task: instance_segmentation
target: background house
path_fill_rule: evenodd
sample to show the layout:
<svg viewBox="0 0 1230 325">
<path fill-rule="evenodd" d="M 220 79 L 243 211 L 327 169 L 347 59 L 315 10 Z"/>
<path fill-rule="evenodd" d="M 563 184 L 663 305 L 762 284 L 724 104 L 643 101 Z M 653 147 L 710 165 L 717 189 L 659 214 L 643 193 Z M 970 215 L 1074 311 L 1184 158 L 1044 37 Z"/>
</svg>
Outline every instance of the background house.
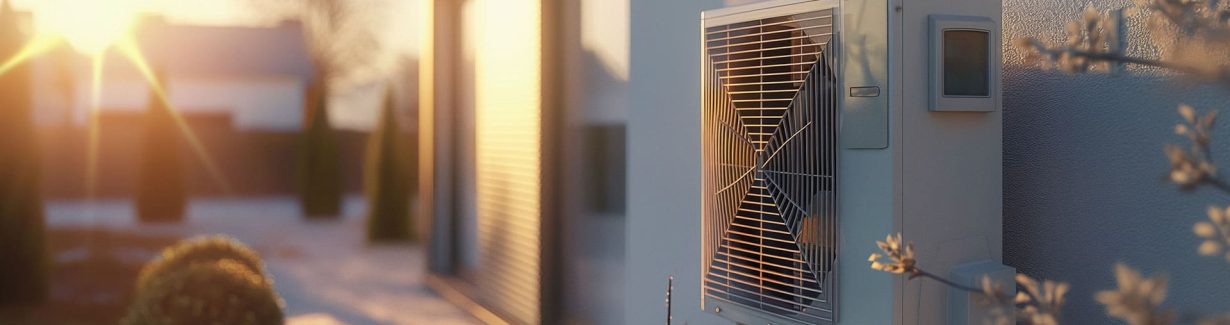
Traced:
<svg viewBox="0 0 1230 325">
<path fill-rule="evenodd" d="M 135 36 L 151 67 L 165 74 L 170 98 L 180 112 L 187 114 L 219 114 L 231 116 L 234 128 L 246 130 L 293 131 L 299 129 L 308 85 L 313 77 L 313 70 L 302 35 L 302 26 L 296 21 L 287 21 L 277 26 L 265 27 L 213 26 L 171 24 L 155 16 L 144 19 L 138 26 Z M 40 125 L 62 124 L 85 125 L 89 108 L 91 73 L 88 58 L 74 54 L 70 48 L 61 48 L 63 53 L 38 60 L 36 64 L 36 83 L 39 87 L 36 106 Z M 145 80 L 136 67 L 115 51 L 108 55 L 102 72 L 104 80 L 100 101 L 101 112 L 144 111 L 149 95 Z M 61 103 L 64 97 L 58 94 L 66 91 L 72 94 L 72 103 Z"/>
<path fill-rule="evenodd" d="M 173 24 L 155 16 L 142 19 L 134 34 L 151 68 L 163 73 L 170 103 L 182 115 L 219 167 L 237 195 L 289 195 L 294 189 L 294 166 L 286 164 L 295 154 L 311 84 L 315 77 L 299 21 L 288 21 L 272 26 L 258 27 Z M 91 61 L 67 47 L 61 47 L 54 53 L 33 60 L 36 120 L 42 131 L 48 173 L 44 179 L 49 197 L 77 197 L 85 194 L 88 113 L 91 109 Z M 139 154 L 143 115 L 150 99 L 150 89 L 137 67 L 113 49 L 105 57 L 99 103 L 100 151 L 97 197 L 127 197 L 135 186 L 135 162 Z M 347 189 L 354 193 L 361 189 L 361 162 L 367 127 L 339 130 Z M 224 195 L 224 191 L 185 144 L 182 154 L 187 158 L 191 193 L 198 195 Z M 357 110 L 357 114 L 374 114 L 377 105 Z M 348 107 L 340 112 L 356 114 L 356 109 Z M 383 98 L 382 87 L 371 94 Z"/>
</svg>

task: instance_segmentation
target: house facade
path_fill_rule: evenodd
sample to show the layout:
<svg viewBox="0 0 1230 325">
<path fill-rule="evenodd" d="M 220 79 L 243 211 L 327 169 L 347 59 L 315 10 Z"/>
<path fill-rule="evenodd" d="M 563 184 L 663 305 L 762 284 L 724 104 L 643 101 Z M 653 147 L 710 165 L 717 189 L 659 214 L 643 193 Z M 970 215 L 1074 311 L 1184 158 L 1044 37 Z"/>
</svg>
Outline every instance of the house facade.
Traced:
<svg viewBox="0 0 1230 325">
<path fill-rule="evenodd" d="M 231 116 L 234 128 L 249 130 L 294 131 L 300 128 L 307 91 L 313 77 L 313 69 L 302 34 L 302 27 L 298 22 L 288 21 L 276 26 L 258 27 L 184 25 L 165 22 L 161 17 L 151 16 L 142 20 L 134 34 L 150 67 L 164 74 L 169 98 L 176 108 L 184 114 L 219 114 Z M 37 120 L 43 125 L 85 125 L 91 104 L 91 60 L 63 46 L 57 53 L 34 60 Z M 143 111 L 147 106 L 149 88 L 144 78 L 134 65 L 116 51 L 112 51 L 106 55 L 102 70 L 102 86 L 99 107 L 102 113 Z"/>
<path fill-rule="evenodd" d="M 140 20 L 133 34 L 150 68 L 161 74 L 169 103 L 180 115 L 233 188 L 229 194 L 209 172 L 197 153 L 185 145 L 181 153 L 185 158 L 189 192 L 193 196 L 241 195 L 274 196 L 294 194 L 294 167 L 287 168 L 285 157 L 294 157 L 315 76 L 300 22 L 288 21 L 272 26 L 223 26 L 178 24 L 153 15 Z M 94 194 L 85 191 L 86 170 L 93 82 L 91 59 L 65 46 L 32 60 L 35 118 L 41 132 L 45 165 L 44 185 L 49 199 L 77 198 L 89 195 L 110 199 L 127 198 L 134 192 L 140 147 L 144 120 L 152 95 L 147 79 L 130 60 L 112 48 L 102 60 L 97 119 L 97 187 Z M 361 192 L 361 168 L 366 130 L 338 129 L 347 192 Z"/>
</svg>

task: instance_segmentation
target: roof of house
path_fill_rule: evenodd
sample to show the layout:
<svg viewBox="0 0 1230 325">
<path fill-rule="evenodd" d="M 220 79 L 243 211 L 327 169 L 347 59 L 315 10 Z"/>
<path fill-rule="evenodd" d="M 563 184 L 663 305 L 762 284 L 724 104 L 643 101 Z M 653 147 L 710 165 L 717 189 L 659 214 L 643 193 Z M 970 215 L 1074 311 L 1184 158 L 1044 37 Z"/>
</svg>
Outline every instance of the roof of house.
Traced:
<svg viewBox="0 0 1230 325">
<path fill-rule="evenodd" d="M 169 75 L 242 76 L 265 76 L 269 75 L 292 76 L 308 79 L 313 78 L 313 67 L 306 43 L 303 36 L 302 25 L 296 21 L 290 21 L 271 27 L 210 26 L 170 24 L 161 19 L 151 18 L 141 23 L 136 32 L 137 39 L 152 68 Z M 116 56 L 110 56 L 110 62 L 114 62 Z"/>
</svg>

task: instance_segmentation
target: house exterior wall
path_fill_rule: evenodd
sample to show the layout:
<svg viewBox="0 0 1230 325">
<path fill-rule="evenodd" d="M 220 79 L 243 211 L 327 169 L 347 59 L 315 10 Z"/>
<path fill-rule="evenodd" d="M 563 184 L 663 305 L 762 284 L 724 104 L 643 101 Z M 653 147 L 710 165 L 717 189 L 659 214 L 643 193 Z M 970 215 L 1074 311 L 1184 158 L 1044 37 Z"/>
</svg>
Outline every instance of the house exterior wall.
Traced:
<svg viewBox="0 0 1230 325">
<path fill-rule="evenodd" d="M 284 131 L 298 131 L 301 125 L 306 86 L 301 79 L 290 77 L 234 77 L 220 78 L 171 76 L 166 87 L 173 108 L 185 113 L 219 113 L 232 115 L 233 128 L 240 130 Z M 41 112 L 36 119 L 43 125 L 70 124 L 80 126 L 85 125 L 90 107 L 90 79 L 79 78 L 71 89 L 73 96 L 65 102 L 62 90 L 55 87 L 52 83 L 40 82 L 36 90 L 36 105 Z M 100 107 L 105 111 L 140 111 L 146 109 L 150 96 L 150 89 L 143 79 L 105 79 L 101 88 Z M 41 73 L 36 78 L 43 80 L 51 78 Z"/>
<path fill-rule="evenodd" d="M 647 324 L 664 323 L 667 313 L 663 300 L 666 293 L 668 276 L 675 276 L 672 304 L 674 324 L 731 324 L 716 315 L 700 311 L 701 233 L 700 202 L 700 62 L 700 12 L 723 6 L 722 0 L 661 1 L 657 0 L 631 0 L 630 5 L 631 25 L 628 133 L 628 205 L 626 243 L 627 265 L 624 324 Z"/>
<path fill-rule="evenodd" d="M 151 16 L 143 20 L 134 32 L 148 67 L 167 79 L 167 88 L 173 107 L 187 113 L 230 113 L 236 130 L 297 131 L 301 124 L 307 84 L 314 75 L 302 34 L 302 26 L 294 20 L 267 27 L 211 26 L 169 24 L 159 17 Z M 36 118 L 40 125 L 84 125 L 92 105 L 93 64 L 91 59 L 67 47 L 60 47 L 32 59 Z M 150 96 L 143 73 L 133 61 L 113 49 L 102 59 L 99 106 L 103 111 L 143 110 Z M 350 115 L 372 116 L 384 96 L 366 96 L 375 98 L 355 103 L 333 99 L 333 105 L 357 106 L 364 112 Z M 356 129 L 367 129 L 371 121 L 351 122 L 343 119 L 343 128 L 357 124 Z M 348 117 L 335 109 L 331 117 Z"/>
<path fill-rule="evenodd" d="M 899 57 L 892 62 L 901 62 L 893 67 L 894 85 L 900 92 L 892 92 L 900 101 L 900 112 L 889 119 L 900 119 L 900 128 L 894 125 L 896 151 L 900 177 L 897 181 L 900 220 L 894 231 L 901 232 L 906 240 L 913 241 L 920 266 L 930 272 L 950 276 L 961 265 L 983 261 L 1000 262 L 1002 258 L 1001 222 L 1002 218 L 1002 109 L 999 102 L 1002 97 L 994 94 L 1001 87 L 996 73 L 989 74 L 992 110 L 985 112 L 929 111 L 931 50 L 936 45 L 930 36 L 929 19 L 938 15 L 955 15 L 990 19 L 995 27 L 999 25 L 1001 8 L 998 1 L 970 0 L 905 0 L 889 2 L 902 3 L 899 26 L 893 26 L 900 35 L 894 39 Z M 949 315 L 948 287 L 935 280 L 905 281 L 901 294 L 902 304 L 899 310 L 899 324 L 952 324 L 956 315 Z M 844 260 L 866 268 L 859 255 L 845 255 Z M 872 241 L 846 243 L 864 249 L 875 249 Z"/>
<path fill-rule="evenodd" d="M 1168 143 L 1184 144 L 1185 140 L 1173 134 L 1173 125 L 1181 120 L 1175 109 L 1182 102 L 1201 110 L 1224 109 L 1228 93 L 1225 88 L 1176 80 L 1156 70 L 1129 67 L 1127 73 L 1073 75 L 1043 70 L 1022 60 L 1020 51 L 1010 46 L 1014 38 L 1034 35 L 1058 44 L 1065 37 L 1064 24 L 1079 18 L 1086 1 L 1038 0 L 1008 0 L 1004 2 L 1004 194 L 1004 263 L 1036 277 L 1066 281 L 1073 284 L 1064 313 L 1068 324 L 1110 324 L 1103 307 L 1092 299 L 1097 291 L 1115 288 L 1113 264 L 1121 261 L 1146 273 L 1164 272 L 1170 277 L 1167 305 L 1180 306 L 1183 312 L 1211 312 L 1221 310 L 1230 299 L 1230 284 L 1220 280 L 1228 271 L 1225 258 L 1199 256 L 1195 250 L 1200 241 L 1190 231 L 1195 221 L 1206 220 L 1205 209 L 1210 205 L 1225 205 L 1225 196 L 1206 190 L 1184 195 L 1162 179 L 1169 169 L 1161 147 Z M 1156 50 L 1147 46 L 1143 18 L 1129 18 L 1128 50 L 1137 55 L 1156 56 Z M 1214 132 L 1213 159 L 1230 157 L 1230 147 L 1223 141 L 1228 133 L 1224 122 Z M 1131 7 L 1129 0 L 1097 0 L 1087 2 L 1102 10 Z"/>
<path fill-rule="evenodd" d="M 561 181 L 563 188 L 559 201 L 562 205 L 561 222 L 562 239 L 561 256 L 564 322 L 575 324 L 614 325 L 623 323 L 625 276 L 626 178 L 626 129 L 629 109 L 627 92 L 630 6 L 628 0 L 580 0 L 563 2 L 561 40 L 563 84 L 562 123 L 560 145 Z"/>
<path fill-rule="evenodd" d="M 554 219 L 554 180 L 553 155 L 554 114 L 553 75 L 549 66 L 555 45 L 543 26 L 554 24 L 554 2 L 536 0 L 508 1 L 471 0 L 467 1 L 426 1 L 424 9 L 433 14 L 424 31 L 425 53 L 422 57 L 420 128 L 425 135 L 420 143 L 420 187 L 426 195 L 420 214 L 431 217 L 431 285 L 438 290 L 459 292 L 454 298 L 471 300 L 464 305 L 486 322 L 522 324 L 557 323 L 556 287 L 562 282 L 555 273 L 554 254 L 558 248 L 553 239 L 558 233 Z"/>
</svg>

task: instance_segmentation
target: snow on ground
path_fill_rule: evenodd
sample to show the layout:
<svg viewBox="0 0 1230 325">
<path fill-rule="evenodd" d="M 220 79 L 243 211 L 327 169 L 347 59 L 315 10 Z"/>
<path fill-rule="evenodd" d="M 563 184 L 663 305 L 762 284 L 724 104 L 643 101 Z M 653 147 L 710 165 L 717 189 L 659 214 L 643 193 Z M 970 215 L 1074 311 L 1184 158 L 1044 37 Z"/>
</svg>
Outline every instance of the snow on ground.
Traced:
<svg viewBox="0 0 1230 325">
<path fill-rule="evenodd" d="M 184 223 L 161 225 L 141 225 L 135 221 L 129 200 L 57 201 L 47 203 L 47 219 L 49 227 L 97 227 L 146 233 L 185 236 L 212 234 L 226 234 L 246 243 L 262 254 L 274 279 L 277 291 L 285 299 L 289 325 L 378 324 L 479 324 L 476 320 L 460 309 L 437 296 L 422 284 L 425 273 L 425 253 L 420 245 L 368 245 L 364 239 L 363 200 L 359 197 L 346 198 L 343 219 L 332 221 L 306 221 L 300 217 L 294 197 L 274 198 L 198 199 L 192 201 Z"/>
</svg>

